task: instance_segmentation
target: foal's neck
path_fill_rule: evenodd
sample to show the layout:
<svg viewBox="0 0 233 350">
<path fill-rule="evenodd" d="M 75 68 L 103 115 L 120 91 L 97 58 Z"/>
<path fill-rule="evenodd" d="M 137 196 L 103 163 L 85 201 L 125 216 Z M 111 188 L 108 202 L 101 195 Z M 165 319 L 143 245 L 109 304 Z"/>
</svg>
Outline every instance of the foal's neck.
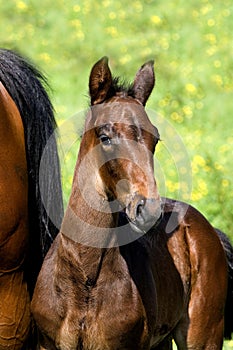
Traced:
<svg viewBox="0 0 233 350">
<path fill-rule="evenodd" d="M 87 170 L 85 177 L 80 180 L 80 172 L 79 171 L 81 162 L 79 158 L 76 168 L 73 183 L 72 191 L 69 202 L 62 224 L 61 230 L 63 245 L 69 254 L 71 254 L 75 263 L 82 269 L 85 278 L 93 280 L 97 279 L 98 275 L 106 249 L 110 246 L 112 237 L 115 237 L 114 230 L 117 224 L 117 215 L 111 212 L 110 204 L 103 194 L 99 194 L 96 188 L 96 184 L 99 180 L 96 171 L 92 165 Z"/>
</svg>

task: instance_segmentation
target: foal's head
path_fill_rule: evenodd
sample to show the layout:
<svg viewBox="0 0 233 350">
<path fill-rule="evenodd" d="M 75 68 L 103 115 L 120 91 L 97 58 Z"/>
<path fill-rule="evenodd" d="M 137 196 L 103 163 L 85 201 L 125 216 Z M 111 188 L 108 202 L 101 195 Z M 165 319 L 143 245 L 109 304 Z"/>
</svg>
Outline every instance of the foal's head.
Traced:
<svg viewBox="0 0 233 350">
<path fill-rule="evenodd" d="M 155 81 L 153 67 L 153 62 L 145 63 L 137 73 L 133 84 L 127 88 L 118 84 L 118 79 L 113 79 L 108 64 L 108 60 L 105 56 L 95 64 L 90 75 L 89 86 L 91 101 L 91 108 L 86 121 L 84 137 L 88 137 L 83 142 L 88 151 L 95 149 L 95 167 L 98 173 L 96 184 L 96 190 L 103 198 L 111 203 L 118 204 L 120 211 L 124 211 L 133 229 L 140 232 L 145 232 L 158 220 L 161 214 L 160 199 L 154 177 L 153 156 L 159 137 L 158 131 L 151 123 L 144 109 L 147 100 L 154 86 Z"/>
</svg>

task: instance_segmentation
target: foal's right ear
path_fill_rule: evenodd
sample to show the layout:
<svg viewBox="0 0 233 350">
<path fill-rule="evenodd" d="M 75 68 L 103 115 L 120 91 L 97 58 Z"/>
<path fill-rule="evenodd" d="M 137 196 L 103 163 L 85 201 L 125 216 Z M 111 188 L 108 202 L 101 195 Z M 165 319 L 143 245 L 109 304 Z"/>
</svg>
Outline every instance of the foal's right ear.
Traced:
<svg viewBox="0 0 233 350">
<path fill-rule="evenodd" d="M 108 65 L 108 59 L 107 57 L 103 57 L 94 65 L 91 71 L 89 81 L 89 91 L 91 99 L 91 105 L 94 105 L 102 103 L 105 99 L 112 84 L 112 77 L 111 72 Z"/>
</svg>

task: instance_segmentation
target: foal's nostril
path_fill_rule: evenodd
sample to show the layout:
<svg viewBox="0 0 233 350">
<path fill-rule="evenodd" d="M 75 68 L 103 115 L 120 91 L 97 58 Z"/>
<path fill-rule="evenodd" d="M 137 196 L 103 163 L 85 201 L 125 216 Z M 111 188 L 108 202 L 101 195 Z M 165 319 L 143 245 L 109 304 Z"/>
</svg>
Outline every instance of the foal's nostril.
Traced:
<svg viewBox="0 0 233 350">
<path fill-rule="evenodd" d="M 134 197 L 126 208 L 126 214 L 133 229 L 138 232 L 138 230 L 143 232 L 147 232 L 158 220 L 161 215 L 161 208 L 160 199 L 151 198 L 147 198 L 138 195 Z"/>
<path fill-rule="evenodd" d="M 136 211 L 136 217 L 140 216 L 142 213 L 143 209 L 145 205 L 145 200 L 142 199 L 142 201 L 141 199 L 137 206 Z"/>
</svg>

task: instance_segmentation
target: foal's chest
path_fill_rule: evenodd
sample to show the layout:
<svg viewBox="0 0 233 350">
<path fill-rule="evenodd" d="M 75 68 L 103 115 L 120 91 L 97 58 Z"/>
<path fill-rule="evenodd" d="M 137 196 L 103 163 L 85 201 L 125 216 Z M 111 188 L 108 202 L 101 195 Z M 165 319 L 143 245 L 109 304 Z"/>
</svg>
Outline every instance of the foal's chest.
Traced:
<svg viewBox="0 0 233 350">
<path fill-rule="evenodd" d="M 64 350 L 68 349 L 81 350 L 134 349 L 143 349 L 148 342 L 148 332 L 146 315 L 143 304 L 138 294 L 136 287 L 132 282 L 122 280 L 116 281 L 116 280 L 104 287 L 102 286 L 93 288 L 86 303 L 86 311 L 79 312 L 79 309 L 69 311 L 61 327 L 57 341 L 58 348 Z"/>
<path fill-rule="evenodd" d="M 181 281 L 176 279 L 175 270 L 171 279 L 164 269 L 164 258 L 171 269 L 176 269 L 167 260 L 167 256 L 158 251 L 156 256 L 162 255 L 158 270 L 152 271 L 150 262 L 137 256 L 131 261 L 124 259 L 120 256 L 113 256 L 113 260 L 103 264 L 96 284 L 91 287 L 83 284 L 83 288 L 73 290 L 67 305 L 67 311 L 58 331 L 57 348 L 63 350 L 123 350 L 130 349 L 137 350 L 150 349 L 150 344 L 157 344 L 165 337 L 177 322 L 181 314 L 183 298 Z M 176 295 L 176 308 L 172 303 L 172 296 Z"/>
</svg>

